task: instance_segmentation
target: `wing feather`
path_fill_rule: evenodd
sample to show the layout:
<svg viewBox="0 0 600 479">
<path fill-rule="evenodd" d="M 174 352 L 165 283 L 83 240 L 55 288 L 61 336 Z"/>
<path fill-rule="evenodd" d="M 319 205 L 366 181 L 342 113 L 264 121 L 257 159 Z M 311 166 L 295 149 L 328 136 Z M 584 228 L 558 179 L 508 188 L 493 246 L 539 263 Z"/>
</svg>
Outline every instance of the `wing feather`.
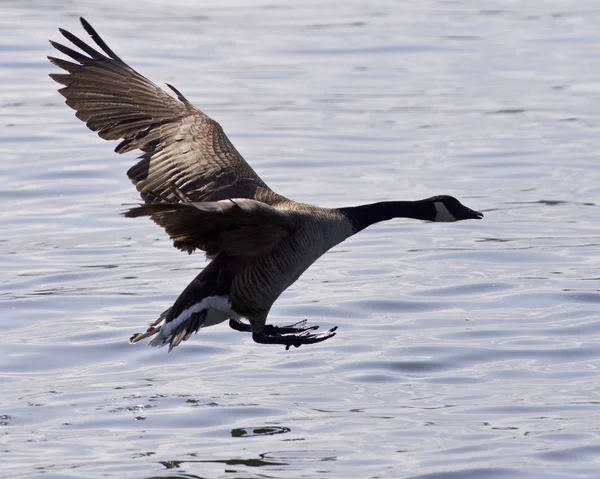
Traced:
<svg viewBox="0 0 600 479">
<path fill-rule="evenodd" d="M 155 195 L 156 202 L 132 208 L 123 214 L 128 217 L 150 216 L 153 221 L 164 229 L 173 241 L 176 248 L 190 253 L 197 249 L 205 251 L 208 257 L 214 257 L 221 252 L 231 256 L 250 256 L 259 255 L 290 235 L 295 226 L 288 216 L 276 209 L 261 202 L 242 198 L 231 199 L 212 202 L 179 203 L 167 202 Z M 175 196 L 179 196 L 178 191 L 172 191 Z"/>
<path fill-rule="evenodd" d="M 114 150 L 121 154 L 139 148 L 143 153 L 138 163 L 129 169 L 127 173 L 146 203 L 152 203 L 157 196 L 173 201 L 178 201 L 171 191 L 174 184 L 190 201 L 216 201 L 233 197 L 255 199 L 272 205 L 286 200 L 272 191 L 248 164 L 227 138 L 220 125 L 192 105 L 175 87 L 168 85 L 178 98 L 172 97 L 154 83 L 134 70 L 112 51 L 88 22 L 81 17 L 82 25 L 101 52 L 66 30 L 59 29 L 62 35 L 80 51 L 52 41 L 51 46 L 74 61 L 48 57 L 50 61 L 67 73 L 54 73 L 49 76 L 64 87 L 58 91 L 66 98 L 67 105 L 76 110 L 76 116 L 83 121 L 102 138 L 108 140 L 122 140 Z"/>
</svg>

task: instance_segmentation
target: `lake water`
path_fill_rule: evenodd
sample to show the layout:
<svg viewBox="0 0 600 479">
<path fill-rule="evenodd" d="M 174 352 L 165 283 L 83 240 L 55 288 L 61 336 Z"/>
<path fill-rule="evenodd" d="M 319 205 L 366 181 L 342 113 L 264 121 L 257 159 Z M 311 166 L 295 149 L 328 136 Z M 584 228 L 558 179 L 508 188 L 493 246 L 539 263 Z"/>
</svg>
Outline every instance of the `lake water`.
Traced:
<svg viewBox="0 0 600 479">
<path fill-rule="evenodd" d="M 282 2 L 274 0 L 200 2 L 60 1 L 0 2 L 0 293 L 2 352 L 0 359 L 0 476 L 4 478 L 408 478 L 431 479 L 600 478 L 600 171 L 598 159 L 600 148 L 600 7 L 593 0 L 559 1 Z M 205 330 L 172 352 L 127 343 L 131 334 L 140 331 L 171 303 L 205 263 L 201 254 L 187 256 L 174 249 L 163 231 L 146 219 L 129 220 L 118 214 L 138 198 L 125 173 L 136 155 L 119 155 L 75 118 L 46 74 L 58 71 L 44 57 L 53 53 L 47 39 L 60 40 L 59 26 L 86 38 L 77 16 L 84 15 L 121 57 L 155 82 L 173 84 L 200 108 L 219 121 L 240 151 L 269 185 L 284 196 L 325 206 L 342 206 L 388 199 L 414 199 L 450 193 L 486 215 L 484 220 L 442 225 L 400 219 L 375 226 L 337 247 L 317 262 L 275 303 L 270 320 L 283 325 L 305 318 L 322 327 L 340 326 L 338 336 L 324 343 L 287 351 L 282 347 L 260 345 L 224 325 Z"/>
</svg>

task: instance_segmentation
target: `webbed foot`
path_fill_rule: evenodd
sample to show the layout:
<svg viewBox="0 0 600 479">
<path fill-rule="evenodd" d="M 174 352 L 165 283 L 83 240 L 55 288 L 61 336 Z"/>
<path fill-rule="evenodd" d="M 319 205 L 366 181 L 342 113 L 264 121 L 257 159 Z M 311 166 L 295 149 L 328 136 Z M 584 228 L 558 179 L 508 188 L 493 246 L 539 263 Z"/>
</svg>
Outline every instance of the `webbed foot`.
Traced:
<svg viewBox="0 0 600 479">
<path fill-rule="evenodd" d="M 314 326 L 306 328 L 300 333 L 292 332 L 271 334 L 267 334 L 266 329 L 259 333 L 253 333 L 253 340 L 258 343 L 265 344 L 280 344 L 285 345 L 287 351 L 291 346 L 300 347 L 301 345 L 318 343 L 326 340 L 336 335 L 337 326 L 320 333 L 310 333 L 309 331 L 316 329 Z M 296 325 L 292 325 L 290 328 L 294 328 Z"/>
<path fill-rule="evenodd" d="M 319 329 L 319 325 L 307 326 L 307 320 L 305 319 L 293 324 L 285 326 L 278 326 L 269 324 L 264 326 L 263 330 L 264 334 L 274 336 L 282 334 L 295 334 Z M 243 332 L 252 332 L 251 325 L 243 323 L 235 319 L 231 319 L 229 324 L 232 329 Z"/>
</svg>

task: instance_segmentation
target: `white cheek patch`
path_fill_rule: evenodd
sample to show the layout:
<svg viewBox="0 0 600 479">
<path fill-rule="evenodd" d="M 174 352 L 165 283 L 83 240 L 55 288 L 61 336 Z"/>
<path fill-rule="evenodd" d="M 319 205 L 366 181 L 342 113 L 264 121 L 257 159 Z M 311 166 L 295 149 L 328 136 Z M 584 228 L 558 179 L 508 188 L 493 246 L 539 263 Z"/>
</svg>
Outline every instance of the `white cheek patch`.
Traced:
<svg viewBox="0 0 600 479">
<path fill-rule="evenodd" d="M 453 222 L 458 220 L 446 207 L 442 202 L 436 201 L 438 202 L 434 202 L 434 206 L 436 211 L 436 215 L 433 221 L 440 222 Z"/>
</svg>

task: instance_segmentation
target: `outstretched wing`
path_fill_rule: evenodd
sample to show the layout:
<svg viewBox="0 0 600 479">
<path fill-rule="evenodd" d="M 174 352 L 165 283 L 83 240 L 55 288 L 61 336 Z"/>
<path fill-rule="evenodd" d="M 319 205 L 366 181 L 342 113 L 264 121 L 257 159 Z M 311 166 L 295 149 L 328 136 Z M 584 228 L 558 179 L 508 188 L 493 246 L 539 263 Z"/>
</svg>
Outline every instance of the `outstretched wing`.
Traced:
<svg viewBox="0 0 600 479">
<path fill-rule="evenodd" d="M 164 228 L 178 249 L 190 253 L 197 249 L 205 251 L 209 259 L 222 252 L 231 257 L 238 256 L 255 256 L 271 248 L 280 241 L 291 234 L 295 226 L 288 216 L 277 209 L 261 202 L 242 198 L 235 198 L 215 202 L 177 203 L 167 202 L 148 204 L 132 208 L 123 214 L 128 217 L 149 216 L 155 223 Z"/>
<path fill-rule="evenodd" d="M 51 41 L 52 46 L 76 62 L 50 57 L 50 61 L 68 73 L 50 74 L 51 78 L 65 87 L 58 91 L 66 98 L 67 105 L 76 110 L 76 116 L 83 121 L 102 138 L 108 140 L 122 140 L 114 150 L 119 154 L 139 148 L 143 153 L 138 162 L 127 173 L 146 203 L 152 203 L 158 197 L 178 201 L 172 190 L 173 185 L 190 201 L 215 201 L 228 198 L 253 198 L 268 203 L 275 203 L 283 199 L 266 185 L 232 145 L 219 124 L 197 109 L 175 88 L 168 84 L 177 96 L 177 100 L 130 67 L 111 50 L 86 20 L 80 18 L 83 27 L 103 53 L 90 46 L 70 32 L 60 29 L 63 36 L 83 52 L 76 51 L 61 44 Z"/>
</svg>

